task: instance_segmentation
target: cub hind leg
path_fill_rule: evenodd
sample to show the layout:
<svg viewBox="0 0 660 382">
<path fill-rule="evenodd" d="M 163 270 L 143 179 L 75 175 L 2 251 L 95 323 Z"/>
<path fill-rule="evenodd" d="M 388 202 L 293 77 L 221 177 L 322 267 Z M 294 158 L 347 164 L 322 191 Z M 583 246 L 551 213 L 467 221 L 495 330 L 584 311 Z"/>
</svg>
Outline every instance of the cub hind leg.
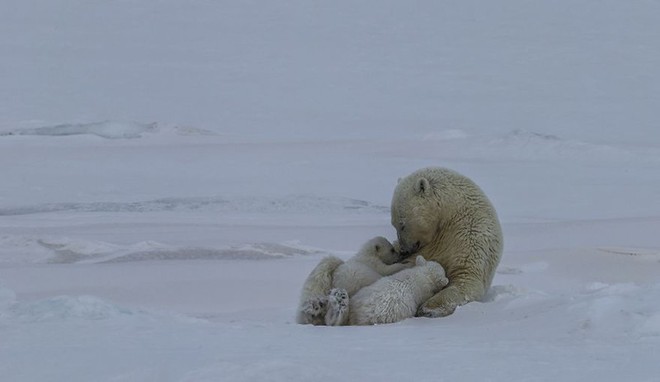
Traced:
<svg viewBox="0 0 660 382">
<path fill-rule="evenodd" d="M 325 325 L 325 318 L 324 318 L 327 313 L 328 303 L 328 297 L 318 297 L 316 298 L 311 298 L 306 301 L 301 305 L 299 315 L 301 316 L 300 321 L 314 325 Z"/>
<path fill-rule="evenodd" d="M 327 308 L 327 297 L 329 292 L 332 288 L 333 278 L 333 274 L 339 265 L 343 264 L 342 260 L 334 256 L 329 256 L 322 259 L 305 280 L 301 293 L 296 315 L 296 323 L 303 324 L 324 325 L 324 319 Z"/>
<path fill-rule="evenodd" d="M 346 290 L 334 288 L 330 292 L 327 298 L 327 312 L 325 316 L 325 324 L 328 326 L 337 326 L 346 325 L 348 321 L 349 309 L 349 296 Z"/>
</svg>

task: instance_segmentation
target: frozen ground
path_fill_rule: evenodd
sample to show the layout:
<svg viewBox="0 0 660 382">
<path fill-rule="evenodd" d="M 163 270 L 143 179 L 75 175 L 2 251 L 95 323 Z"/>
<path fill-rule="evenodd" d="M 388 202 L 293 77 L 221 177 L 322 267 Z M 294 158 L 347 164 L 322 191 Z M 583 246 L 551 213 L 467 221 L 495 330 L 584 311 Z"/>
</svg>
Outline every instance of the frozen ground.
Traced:
<svg viewBox="0 0 660 382">
<path fill-rule="evenodd" d="M 260 2 L 0 1 L 0 278 L 0 381 L 328 381 L 332 380 L 507 381 L 654 381 L 660 373 L 660 174 L 659 63 L 660 3 L 654 1 L 448 2 Z M 470 176 L 484 189 L 498 209 L 505 233 L 505 252 L 488 297 L 442 319 L 412 319 L 389 326 L 332 328 L 295 325 L 293 318 L 299 290 L 309 271 L 328 253 L 347 258 L 372 235 L 395 236 L 389 224 L 389 201 L 398 177 L 426 165 L 444 165 Z"/>
</svg>

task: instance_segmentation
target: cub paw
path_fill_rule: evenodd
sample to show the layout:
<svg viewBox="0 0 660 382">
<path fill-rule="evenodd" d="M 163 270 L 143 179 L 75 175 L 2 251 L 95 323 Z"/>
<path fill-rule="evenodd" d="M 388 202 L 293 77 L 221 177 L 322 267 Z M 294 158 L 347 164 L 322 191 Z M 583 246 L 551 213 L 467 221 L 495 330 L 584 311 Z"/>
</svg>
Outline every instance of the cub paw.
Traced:
<svg viewBox="0 0 660 382">
<path fill-rule="evenodd" d="M 336 288 L 331 290 L 327 299 L 329 304 L 335 306 L 339 306 L 344 307 L 348 306 L 349 297 L 347 291 L 344 289 L 338 289 Z"/>
<path fill-rule="evenodd" d="M 317 316 L 325 314 L 327 310 L 327 303 L 328 305 L 327 297 L 318 297 L 320 298 L 311 299 L 307 301 L 303 304 L 301 309 L 303 313 L 312 316 Z"/>
<path fill-rule="evenodd" d="M 332 289 L 329 294 L 328 299 L 328 307 L 325 319 L 325 324 L 329 326 L 336 326 L 344 324 L 348 315 L 349 297 L 345 289 Z"/>
</svg>

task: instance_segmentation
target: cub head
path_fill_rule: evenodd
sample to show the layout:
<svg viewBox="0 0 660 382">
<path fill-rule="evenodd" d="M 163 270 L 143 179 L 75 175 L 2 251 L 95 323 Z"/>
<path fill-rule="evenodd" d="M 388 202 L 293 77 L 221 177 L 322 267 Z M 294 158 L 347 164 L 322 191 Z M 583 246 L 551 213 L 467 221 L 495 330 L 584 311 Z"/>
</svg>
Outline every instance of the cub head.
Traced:
<svg viewBox="0 0 660 382">
<path fill-rule="evenodd" d="M 438 201 L 434 196 L 434 187 L 431 180 L 421 174 L 414 173 L 400 180 L 394 192 L 391 207 L 391 223 L 396 230 L 402 256 L 406 256 L 414 254 L 432 241 L 436 235 L 440 220 Z"/>
<path fill-rule="evenodd" d="M 415 266 L 424 266 L 426 265 L 428 261 L 421 255 L 418 255 L 415 260 Z"/>
<path fill-rule="evenodd" d="M 401 260 L 401 257 L 399 253 L 388 239 L 379 236 L 374 238 L 370 240 L 363 246 L 362 251 L 374 255 L 384 263 L 390 265 L 395 263 Z"/>
<path fill-rule="evenodd" d="M 424 259 L 421 255 L 417 255 L 415 266 L 419 267 L 423 267 L 433 281 L 436 285 L 438 290 L 439 290 L 446 286 L 449 282 L 446 276 L 444 268 L 438 263 L 434 261 L 428 261 Z"/>
</svg>

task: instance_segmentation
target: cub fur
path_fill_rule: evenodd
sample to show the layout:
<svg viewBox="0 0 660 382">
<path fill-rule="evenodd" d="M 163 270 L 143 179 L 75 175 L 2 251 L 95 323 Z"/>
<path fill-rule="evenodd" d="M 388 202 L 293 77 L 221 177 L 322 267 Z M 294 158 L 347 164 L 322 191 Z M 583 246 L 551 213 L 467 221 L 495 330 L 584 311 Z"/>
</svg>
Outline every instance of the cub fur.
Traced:
<svg viewBox="0 0 660 382">
<path fill-rule="evenodd" d="M 366 325 L 392 323 L 400 321 L 414 316 L 420 304 L 428 299 L 449 283 L 442 266 L 434 261 L 427 261 L 421 256 L 417 256 L 414 267 L 380 279 L 374 283 L 362 289 L 350 298 L 348 324 L 353 325 Z"/>
<path fill-rule="evenodd" d="M 357 254 L 342 264 L 338 266 L 333 275 L 332 284 L 333 288 L 342 289 L 346 290 L 349 296 L 353 295 L 362 288 L 373 283 L 382 277 L 390 275 L 409 267 L 407 264 L 397 263 L 401 259 L 399 254 L 391 243 L 385 237 L 376 237 L 365 243 Z"/>
<path fill-rule="evenodd" d="M 333 256 L 324 258 L 308 277 L 304 283 L 297 314 L 297 322 L 302 324 L 327 325 L 334 325 L 344 320 L 341 309 L 328 310 L 328 298 L 330 291 L 334 289 L 344 291 L 348 298 L 363 287 L 371 284 L 383 276 L 390 275 L 411 265 L 396 262 L 400 260 L 400 255 L 386 238 L 378 236 L 370 240 L 363 245 L 356 255 L 345 262 Z M 336 298 L 331 301 L 336 304 Z"/>
</svg>

